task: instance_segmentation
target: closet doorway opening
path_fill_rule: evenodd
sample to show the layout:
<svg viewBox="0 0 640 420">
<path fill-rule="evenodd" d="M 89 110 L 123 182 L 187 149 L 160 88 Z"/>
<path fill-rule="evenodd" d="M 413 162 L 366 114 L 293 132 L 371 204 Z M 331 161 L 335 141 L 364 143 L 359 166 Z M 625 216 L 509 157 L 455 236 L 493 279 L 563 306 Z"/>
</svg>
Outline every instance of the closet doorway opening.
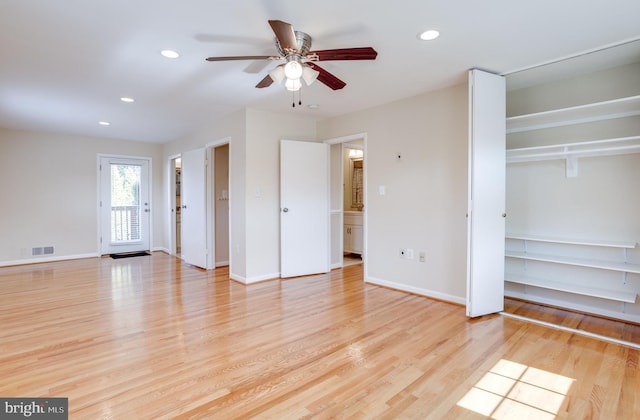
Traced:
<svg viewBox="0 0 640 420">
<path fill-rule="evenodd" d="M 170 165 L 171 169 L 171 228 L 173 241 L 172 254 L 179 257 L 181 256 L 181 157 L 176 157 L 171 160 Z"/>
<path fill-rule="evenodd" d="M 229 198 L 229 144 L 227 143 L 211 148 L 211 160 L 214 164 L 211 172 L 213 192 L 212 196 L 213 220 L 214 258 L 213 264 L 215 268 L 230 265 L 230 256 L 229 233 L 230 229 Z"/>
</svg>

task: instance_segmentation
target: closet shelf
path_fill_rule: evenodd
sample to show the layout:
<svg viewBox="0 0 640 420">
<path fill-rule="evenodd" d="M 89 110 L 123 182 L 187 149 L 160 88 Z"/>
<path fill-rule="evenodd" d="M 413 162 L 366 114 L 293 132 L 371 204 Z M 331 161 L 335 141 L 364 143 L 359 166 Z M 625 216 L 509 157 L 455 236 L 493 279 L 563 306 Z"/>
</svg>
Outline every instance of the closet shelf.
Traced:
<svg viewBox="0 0 640 420">
<path fill-rule="evenodd" d="M 506 234 L 505 238 L 510 239 L 528 241 L 543 242 L 561 244 L 592 246 L 601 247 L 624 248 L 631 249 L 636 248 L 637 242 L 617 241 L 591 240 L 567 238 L 559 238 L 525 234 L 519 234 L 513 233 L 511 234 Z"/>
<path fill-rule="evenodd" d="M 564 283 L 556 281 L 534 278 L 526 276 L 507 273 L 505 276 L 505 281 L 512 283 L 570 293 L 629 303 L 635 303 L 638 295 L 634 292 L 628 292 L 602 289 Z"/>
<path fill-rule="evenodd" d="M 576 157 L 604 156 L 636 153 L 640 153 L 640 136 L 625 137 L 570 143 L 528 147 L 522 148 L 508 149 L 506 153 L 506 159 L 507 163 L 562 159 Z"/>
<path fill-rule="evenodd" d="M 598 121 L 640 115 L 640 95 L 635 96 L 559 109 L 510 117 L 506 119 L 506 134 L 555 127 Z"/>
<path fill-rule="evenodd" d="M 591 260 L 579 258 L 525 252 L 515 251 L 505 251 L 505 257 L 545 262 L 577 266 L 622 272 L 640 274 L 640 265 L 621 262 L 615 262 L 595 260 Z"/>
</svg>

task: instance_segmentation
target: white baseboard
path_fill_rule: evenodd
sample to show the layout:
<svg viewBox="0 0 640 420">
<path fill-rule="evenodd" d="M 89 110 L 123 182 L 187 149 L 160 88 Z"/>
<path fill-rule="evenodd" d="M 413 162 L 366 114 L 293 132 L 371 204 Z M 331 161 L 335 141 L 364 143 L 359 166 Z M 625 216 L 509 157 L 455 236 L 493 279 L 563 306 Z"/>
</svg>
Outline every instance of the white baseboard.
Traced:
<svg viewBox="0 0 640 420">
<path fill-rule="evenodd" d="M 214 263 L 216 268 L 219 267 L 231 265 L 229 261 L 218 261 Z"/>
<path fill-rule="evenodd" d="M 426 289 L 409 286 L 405 284 L 398 283 L 370 277 L 366 277 L 365 282 L 398 290 L 415 294 L 461 305 L 466 305 L 466 300 L 465 298 L 442 293 Z"/>
<path fill-rule="evenodd" d="M 264 275 L 247 278 L 242 276 L 240 276 L 234 273 L 230 273 L 229 277 L 233 280 L 240 282 L 244 284 L 250 284 L 270 280 L 275 280 L 280 278 L 280 272 L 276 273 Z"/>
<path fill-rule="evenodd" d="M 89 253 L 85 254 L 81 254 L 58 256 L 54 256 L 34 258 L 29 258 L 17 260 L 9 261 L 0 261 L 0 267 L 33 264 L 49 262 L 53 262 L 78 259 L 91 258 L 97 257 L 101 256 L 97 253 Z"/>
</svg>

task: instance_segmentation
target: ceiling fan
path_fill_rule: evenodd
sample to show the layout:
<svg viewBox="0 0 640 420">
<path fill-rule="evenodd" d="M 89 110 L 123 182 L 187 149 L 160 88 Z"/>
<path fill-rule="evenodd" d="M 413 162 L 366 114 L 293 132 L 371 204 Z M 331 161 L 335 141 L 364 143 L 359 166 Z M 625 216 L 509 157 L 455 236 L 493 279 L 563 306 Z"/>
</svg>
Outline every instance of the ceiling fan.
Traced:
<svg viewBox="0 0 640 420">
<path fill-rule="evenodd" d="M 276 37 L 276 45 L 279 56 L 243 56 L 209 57 L 205 59 L 209 61 L 256 60 L 283 60 L 286 62 L 271 70 L 255 87 L 264 88 L 270 86 L 273 82 L 280 83 L 286 79 L 285 86 L 289 91 L 299 91 L 302 85 L 301 78 L 308 85 L 317 80 L 334 90 L 342 89 L 346 83 L 316 64 L 320 61 L 351 60 L 374 60 L 378 54 L 372 47 L 350 48 L 310 51 L 312 40 L 310 36 L 303 32 L 294 30 L 291 24 L 278 20 L 268 20 L 270 25 Z"/>
</svg>

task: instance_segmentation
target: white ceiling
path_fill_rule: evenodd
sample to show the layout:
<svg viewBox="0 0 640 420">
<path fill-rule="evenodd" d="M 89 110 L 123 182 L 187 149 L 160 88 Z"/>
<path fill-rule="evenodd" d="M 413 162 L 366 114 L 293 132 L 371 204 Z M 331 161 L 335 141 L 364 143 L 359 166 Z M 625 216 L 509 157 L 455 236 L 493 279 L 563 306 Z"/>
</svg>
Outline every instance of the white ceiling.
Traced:
<svg viewBox="0 0 640 420">
<path fill-rule="evenodd" d="M 16 128 L 162 143 L 185 136 L 203 124 L 247 106 L 309 116 L 320 119 L 363 109 L 465 81 L 468 68 L 479 68 L 502 74 L 613 44 L 640 38 L 640 0 L 542 0 L 525 2 L 510 0 L 326 0 L 319 2 L 284 0 L 245 0 L 229 1 L 199 0 L 0 0 L 0 126 Z M 318 82 L 302 89 L 303 107 L 291 108 L 291 94 L 280 85 L 258 90 L 254 87 L 276 63 L 268 61 L 205 62 L 207 56 L 276 54 L 274 36 L 266 20 L 280 19 L 313 36 L 313 49 L 324 49 L 372 46 L 379 53 L 376 61 L 340 61 L 319 63 L 348 84 L 343 90 L 333 91 Z M 433 42 L 418 41 L 417 33 L 428 28 L 438 28 L 442 36 Z M 178 60 L 165 59 L 158 52 L 169 47 L 182 53 Z M 120 101 L 121 96 L 133 97 L 137 102 L 129 105 Z M 97 125 L 102 120 L 112 123 L 107 127 Z M 319 104 L 314 111 L 304 105 Z M 520 85 L 527 83 L 520 72 Z"/>
</svg>

